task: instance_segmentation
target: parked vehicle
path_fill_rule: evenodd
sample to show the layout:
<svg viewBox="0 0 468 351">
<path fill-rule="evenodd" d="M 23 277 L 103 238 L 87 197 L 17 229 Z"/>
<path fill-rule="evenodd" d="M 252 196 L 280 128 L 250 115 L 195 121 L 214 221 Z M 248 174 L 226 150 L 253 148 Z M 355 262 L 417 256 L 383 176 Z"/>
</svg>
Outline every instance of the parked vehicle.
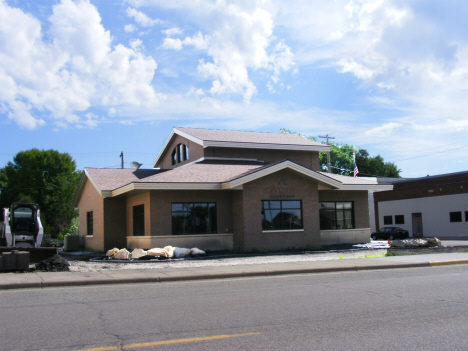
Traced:
<svg viewBox="0 0 468 351">
<path fill-rule="evenodd" d="M 384 227 L 379 230 L 380 231 L 374 232 L 371 235 L 372 240 L 382 239 L 385 240 L 404 239 L 409 237 L 409 232 L 399 227 Z"/>
<path fill-rule="evenodd" d="M 5 208 L 3 213 L 4 217 L 3 229 L 2 236 L 3 242 L 7 247 L 36 248 L 40 247 L 43 239 L 43 228 L 40 219 L 40 212 L 37 204 L 25 203 L 13 203 L 9 209 Z"/>
</svg>

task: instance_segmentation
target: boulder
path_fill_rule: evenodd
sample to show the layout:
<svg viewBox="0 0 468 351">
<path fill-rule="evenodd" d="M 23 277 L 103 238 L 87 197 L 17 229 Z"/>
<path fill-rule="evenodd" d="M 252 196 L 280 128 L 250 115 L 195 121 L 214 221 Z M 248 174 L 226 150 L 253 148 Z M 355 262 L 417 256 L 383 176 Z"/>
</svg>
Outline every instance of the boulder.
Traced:
<svg viewBox="0 0 468 351">
<path fill-rule="evenodd" d="M 114 258 L 117 253 L 119 250 L 118 248 L 114 248 L 111 250 L 107 251 L 106 256 L 112 258 Z"/>
<path fill-rule="evenodd" d="M 131 254 L 131 258 L 133 259 L 137 259 L 139 258 L 147 255 L 147 251 L 146 251 L 142 249 L 134 249 Z"/>
<path fill-rule="evenodd" d="M 114 259 L 119 260 L 128 260 L 130 257 L 130 252 L 124 248 L 125 249 L 117 250 L 119 251 L 115 254 Z"/>
<path fill-rule="evenodd" d="M 191 249 L 191 255 L 194 256 L 198 256 L 207 254 L 205 252 L 205 251 L 199 249 L 195 247 Z"/>
</svg>

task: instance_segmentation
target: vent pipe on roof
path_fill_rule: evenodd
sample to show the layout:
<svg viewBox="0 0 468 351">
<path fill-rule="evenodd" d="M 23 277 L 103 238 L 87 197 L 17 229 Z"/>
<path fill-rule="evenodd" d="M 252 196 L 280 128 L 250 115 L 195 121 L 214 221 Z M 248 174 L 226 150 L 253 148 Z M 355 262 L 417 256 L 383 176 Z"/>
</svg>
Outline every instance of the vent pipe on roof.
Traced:
<svg viewBox="0 0 468 351">
<path fill-rule="evenodd" d="M 131 167 L 135 170 L 138 170 L 141 166 L 142 164 L 139 163 L 135 161 L 133 161 L 130 163 Z"/>
</svg>

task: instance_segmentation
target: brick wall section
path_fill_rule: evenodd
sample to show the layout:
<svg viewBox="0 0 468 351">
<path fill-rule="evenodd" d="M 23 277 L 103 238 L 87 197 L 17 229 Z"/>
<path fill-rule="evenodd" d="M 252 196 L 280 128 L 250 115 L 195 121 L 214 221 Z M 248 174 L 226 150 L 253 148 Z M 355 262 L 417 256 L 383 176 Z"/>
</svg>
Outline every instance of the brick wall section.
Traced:
<svg viewBox="0 0 468 351">
<path fill-rule="evenodd" d="M 144 205 L 144 235 L 151 235 L 151 224 L 150 215 L 151 211 L 150 198 L 150 192 L 146 192 L 141 194 L 127 198 L 126 201 L 126 220 L 127 224 L 126 228 L 126 232 L 128 236 L 133 236 L 133 207 L 139 205 Z"/>
<path fill-rule="evenodd" d="M 330 191 L 321 190 L 319 193 L 319 201 L 354 201 L 354 208 L 355 228 L 370 228 L 369 218 L 368 195 L 368 191 Z"/>
<path fill-rule="evenodd" d="M 432 197 L 468 193 L 468 172 L 462 172 L 464 173 L 435 177 L 429 177 L 416 180 L 399 182 L 393 184 L 394 186 L 393 191 L 378 192 L 374 193 L 374 207 L 376 222 L 376 228 L 380 228 L 378 208 L 378 202 L 419 198 Z"/>
<path fill-rule="evenodd" d="M 86 248 L 99 251 L 104 249 L 104 227 L 103 216 L 104 210 L 103 199 L 96 189 L 88 179 L 86 179 L 82 195 L 78 204 L 79 216 L 79 235 L 85 237 L 85 246 Z M 87 212 L 93 211 L 93 236 L 87 236 Z"/>
<path fill-rule="evenodd" d="M 172 191 L 157 191 L 151 192 L 151 232 L 144 235 L 161 236 L 172 235 L 172 208 L 171 204 L 174 202 L 215 202 L 217 211 L 217 230 L 219 234 L 227 233 L 232 233 L 233 229 L 232 214 L 232 191 L 220 191 L 214 190 L 200 191 L 196 190 L 192 191 Z M 145 222 L 146 220 L 146 209 L 145 211 Z"/>
<path fill-rule="evenodd" d="M 235 248 L 243 248 L 245 239 L 244 234 L 244 214 L 243 191 L 233 191 L 232 196 L 232 208 L 233 230 L 233 244 Z"/>
<path fill-rule="evenodd" d="M 127 220 L 126 213 L 126 198 L 104 198 L 104 229 L 105 233 L 104 244 L 104 250 L 108 250 L 115 247 L 120 248 L 126 247 L 126 232 L 127 228 L 126 224 Z"/>
<path fill-rule="evenodd" d="M 236 158 L 256 159 L 260 161 L 264 161 L 266 163 L 270 163 L 287 159 L 308 168 L 316 171 L 320 171 L 319 160 L 319 152 L 305 151 L 282 150 L 256 149 L 230 148 L 214 147 L 209 147 L 204 150 L 205 157 Z"/>
<path fill-rule="evenodd" d="M 164 169 L 171 169 L 194 161 L 202 157 L 203 157 L 204 151 L 202 146 L 189 140 L 178 135 L 176 135 L 166 148 L 166 150 L 161 157 L 160 162 L 155 166 Z M 189 160 L 181 162 L 175 165 L 172 165 L 172 160 L 171 155 L 174 149 L 179 143 L 185 144 L 189 150 Z"/>
<path fill-rule="evenodd" d="M 241 248 L 248 250 L 254 249 L 267 250 L 271 250 L 289 248 L 300 248 L 316 246 L 320 244 L 318 201 L 318 187 L 317 183 L 309 180 L 289 170 L 284 170 L 249 183 L 244 185 L 243 189 L 244 237 L 244 241 Z M 303 231 L 265 232 L 262 231 L 261 211 L 261 200 L 302 200 Z M 287 196 L 282 198 L 277 198 L 278 193 Z"/>
</svg>

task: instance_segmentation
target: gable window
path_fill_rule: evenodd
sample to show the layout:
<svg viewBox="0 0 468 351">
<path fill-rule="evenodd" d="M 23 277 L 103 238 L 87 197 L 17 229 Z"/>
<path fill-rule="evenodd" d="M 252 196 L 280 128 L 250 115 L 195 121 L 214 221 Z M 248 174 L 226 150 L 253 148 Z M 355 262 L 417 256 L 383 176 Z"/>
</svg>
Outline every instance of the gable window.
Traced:
<svg viewBox="0 0 468 351">
<path fill-rule="evenodd" d="M 457 212 L 450 212 L 450 222 L 462 222 L 462 215 L 461 211 Z"/>
<path fill-rule="evenodd" d="M 142 204 L 143 205 L 138 205 L 133 207 L 133 236 L 144 236 L 144 205 Z"/>
<path fill-rule="evenodd" d="M 392 216 L 385 216 L 383 217 L 384 221 L 384 225 L 393 225 L 393 220 Z"/>
<path fill-rule="evenodd" d="M 406 223 L 404 221 L 404 215 L 395 215 L 395 224 L 402 224 Z"/>
<path fill-rule="evenodd" d="M 295 201 L 262 201 L 262 230 L 286 230 L 303 229 L 302 216 L 302 203 L 299 199 Z"/>
<path fill-rule="evenodd" d="M 217 234 L 217 224 L 216 203 L 203 203 L 172 203 L 172 235 L 205 234 Z"/>
<path fill-rule="evenodd" d="M 89 236 L 93 236 L 93 211 L 88 211 L 86 215 L 87 215 L 87 224 L 86 226 L 87 230 L 86 235 Z"/>
<path fill-rule="evenodd" d="M 320 206 L 319 212 L 320 216 L 320 229 L 323 230 L 346 229 L 354 229 L 354 202 L 320 202 L 319 206 Z"/>
<path fill-rule="evenodd" d="M 188 148 L 185 144 L 179 143 L 174 149 L 171 155 L 171 161 L 172 165 L 185 161 L 189 159 L 189 153 Z"/>
</svg>

